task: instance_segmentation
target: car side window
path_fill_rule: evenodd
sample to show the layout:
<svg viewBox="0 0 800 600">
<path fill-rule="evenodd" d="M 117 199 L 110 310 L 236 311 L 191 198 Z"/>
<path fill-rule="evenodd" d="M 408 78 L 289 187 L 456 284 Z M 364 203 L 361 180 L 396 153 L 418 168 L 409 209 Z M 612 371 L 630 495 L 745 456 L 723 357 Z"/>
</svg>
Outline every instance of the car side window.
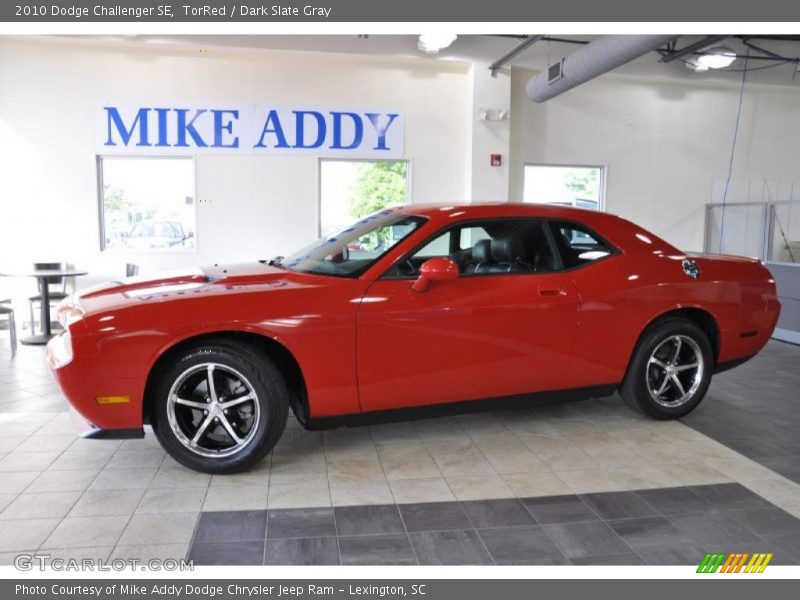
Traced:
<svg viewBox="0 0 800 600">
<path fill-rule="evenodd" d="M 561 269 L 559 258 L 543 220 L 531 218 L 515 218 L 511 219 L 495 219 L 469 223 L 453 227 L 433 238 L 393 267 L 385 276 L 389 278 L 408 278 L 418 276 L 420 265 L 430 258 L 439 257 L 449 258 L 455 262 L 463 276 L 478 276 L 491 274 L 552 272 Z"/>
<path fill-rule="evenodd" d="M 570 269 L 602 259 L 614 253 L 613 248 L 588 229 L 578 224 L 571 222 L 550 222 L 550 228 L 564 269 Z"/>
</svg>

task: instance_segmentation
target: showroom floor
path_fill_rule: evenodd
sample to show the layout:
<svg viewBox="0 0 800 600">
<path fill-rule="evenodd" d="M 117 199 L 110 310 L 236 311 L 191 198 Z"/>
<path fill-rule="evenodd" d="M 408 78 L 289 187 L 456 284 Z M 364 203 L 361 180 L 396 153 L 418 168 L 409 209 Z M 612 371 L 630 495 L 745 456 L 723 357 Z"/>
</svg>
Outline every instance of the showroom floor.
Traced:
<svg viewBox="0 0 800 600">
<path fill-rule="evenodd" d="M 716 378 L 705 402 L 684 423 L 651 421 L 629 411 L 618 398 L 538 406 L 534 408 L 313 433 L 302 430 L 293 421 L 273 454 L 257 470 L 234 476 L 210 476 L 188 471 L 165 456 L 150 433 L 144 440 L 116 441 L 81 440 L 75 437 L 67 408 L 44 364 L 42 348 L 23 347 L 12 360 L 5 339 L 0 344 L 0 546 L 0 564 L 9 564 L 18 553 L 35 551 L 61 557 L 191 557 L 198 564 L 345 563 L 697 564 L 705 551 L 774 551 L 774 563 L 800 564 L 800 414 L 794 405 L 800 385 L 800 347 L 773 342 L 752 362 Z"/>
</svg>

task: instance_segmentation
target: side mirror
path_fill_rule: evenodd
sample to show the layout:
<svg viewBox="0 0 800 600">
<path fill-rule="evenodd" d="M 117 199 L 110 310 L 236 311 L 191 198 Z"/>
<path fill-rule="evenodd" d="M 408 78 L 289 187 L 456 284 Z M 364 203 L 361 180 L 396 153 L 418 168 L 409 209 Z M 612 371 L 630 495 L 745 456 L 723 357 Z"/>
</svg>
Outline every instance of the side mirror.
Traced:
<svg viewBox="0 0 800 600">
<path fill-rule="evenodd" d="M 412 285 L 411 289 L 416 292 L 423 292 L 427 291 L 432 281 L 443 281 L 454 280 L 459 277 L 459 267 L 452 259 L 441 257 L 429 259 L 422 264 L 420 268 L 420 274 L 418 278 Z"/>
</svg>

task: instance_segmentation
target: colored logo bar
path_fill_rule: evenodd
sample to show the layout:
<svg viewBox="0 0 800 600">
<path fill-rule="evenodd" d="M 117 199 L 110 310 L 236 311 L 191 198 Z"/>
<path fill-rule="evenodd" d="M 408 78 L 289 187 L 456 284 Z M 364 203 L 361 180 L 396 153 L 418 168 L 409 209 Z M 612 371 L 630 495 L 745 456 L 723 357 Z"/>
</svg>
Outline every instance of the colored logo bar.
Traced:
<svg viewBox="0 0 800 600">
<path fill-rule="evenodd" d="M 773 557 L 773 553 L 706 553 L 696 571 L 698 573 L 763 573 Z"/>
</svg>

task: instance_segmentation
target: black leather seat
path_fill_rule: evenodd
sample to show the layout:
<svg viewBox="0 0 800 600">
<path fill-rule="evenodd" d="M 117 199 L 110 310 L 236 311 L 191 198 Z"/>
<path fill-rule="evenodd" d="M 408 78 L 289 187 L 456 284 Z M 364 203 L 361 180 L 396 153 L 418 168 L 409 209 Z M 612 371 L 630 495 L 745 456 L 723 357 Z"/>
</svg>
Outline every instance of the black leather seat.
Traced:
<svg viewBox="0 0 800 600">
<path fill-rule="evenodd" d="M 474 265 L 473 272 L 478 273 L 483 273 L 492 272 L 491 269 L 494 265 L 492 254 L 492 241 L 488 239 L 482 239 L 475 243 L 472 248 L 471 258 Z"/>
<path fill-rule="evenodd" d="M 525 262 L 525 246 L 520 236 L 513 235 L 492 240 L 491 245 L 491 253 L 494 260 L 495 264 L 491 266 L 489 272 L 523 272 L 532 270 L 530 265 Z"/>
<path fill-rule="evenodd" d="M 550 244 L 543 234 L 537 241 L 536 247 L 534 251 L 534 267 L 537 272 L 551 272 L 559 270 L 559 264 Z"/>
</svg>

